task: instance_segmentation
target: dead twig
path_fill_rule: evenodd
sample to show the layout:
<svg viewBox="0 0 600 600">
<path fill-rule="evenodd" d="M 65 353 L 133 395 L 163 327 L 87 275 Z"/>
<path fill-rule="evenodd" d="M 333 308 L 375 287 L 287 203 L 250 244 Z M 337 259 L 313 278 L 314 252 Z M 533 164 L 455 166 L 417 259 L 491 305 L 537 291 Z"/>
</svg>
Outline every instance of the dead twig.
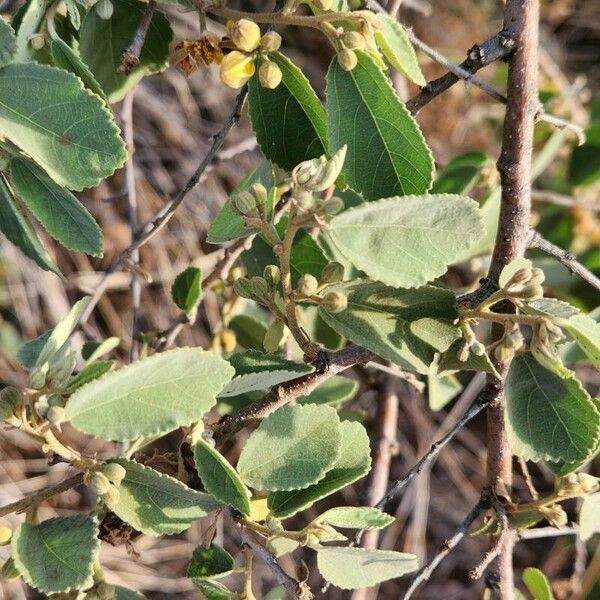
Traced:
<svg viewBox="0 0 600 600">
<path fill-rule="evenodd" d="M 150 24 L 156 8 L 156 0 L 148 0 L 137 29 L 133 39 L 130 45 L 122 51 L 122 61 L 117 69 L 117 73 L 122 74 L 129 74 L 133 68 L 139 64 L 140 56 Z"/>
</svg>

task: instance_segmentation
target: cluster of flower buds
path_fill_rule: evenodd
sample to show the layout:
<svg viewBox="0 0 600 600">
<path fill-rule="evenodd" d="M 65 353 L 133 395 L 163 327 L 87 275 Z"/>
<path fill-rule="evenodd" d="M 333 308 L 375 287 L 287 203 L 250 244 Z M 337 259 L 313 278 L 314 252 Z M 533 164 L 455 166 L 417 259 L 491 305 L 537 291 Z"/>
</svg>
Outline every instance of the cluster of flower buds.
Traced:
<svg viewBox="0 0 600 600">
<path fill-rule="evenodd" d="M 230 39 L 236 49 L 224 55 L 221 61 L 220 70 L 220 77 L 225 84 L 235 89 L 242 87 L 254 74 L 256 70 L 256 61 L 258 56 L 260 61 L 259 72 L 259 80 L 262 86 L 269 89 L 274 89 L 281 83 L 282 73 L 278 65 L 268 58 L 268 54 L 279 49 L 281 42 L 281 36 L 273 30 L 261 36 L 260 27 L 253 21 L 246 19 L 241 19 L 237 21 L 228 21 L 227 28 Z"/>
<path fill-rule="evenodd" d="M 255 183 L 247 190 L 240 191 L 232 196 L 232 207 L 247 221 L 249 225 L 260 226 L 260 223 L 268 218 L 268 211 L 267 207 L 268 193 L 267 189 L 261 183 Z"/>
<path fill-rule="evenodd" d="M 494 352 L 495 358 L 501 363 L 509 362 L 513 358 L 517 351 L 524 347 L 525 341 L 520 326 L 516 323 L 515 323 L 505 328 L 503 336 L 495 347 Z"/>
<path fill-rule="evenodd" d="M 545 276 L 542 270 L 538 268 L 523 267 L 517 270 L 509 280 L 503 287 L 503 290 L 511 301 L 520 306 L 524 302 L 529 302 L 543 298 L 544 293 L 542 285 L 545 279 Z"/>
<path fill-rule="evenodd" d="M 234 291 L 240 297 L 254 300 L 264 305 L 268 305 L 270 301 L 273 297 L 280 280 L 281 275 L 279 267 L 275 265 L 267 265 L 264 269 L 262 277 L 256 276 L 250 278 L 242 276 L 236 279 L 233 284 Z"/>
<path fill-rule="evenodd" d="M 105 504 L 110 508 L 116 505 L 119 501 L 120 497 L 119 487 L 126 474 L 126 469 L 117 463 L 110 462 L 103 465 L 96 471 L 87 472 L 84 477 L 84 483 L 90 487 L 97 495 L 101 497 Z"/>
<path fill-rule="evenodd" d="M 468 322 L 463 322 L 461 325 L 464 336 L 464 341 L 458 350 L 457 357 L 459 361 L 464 363 L 468 360 L 470 353 L 472 353 L 477 356 L 482 356 L 485 352 L 485 346 L 477 340 L 475 333 Z"/>
<path fill-rule="evenodd" d="M 600 488 L 600 478 L 591 475 L 586 473 L 571 473 L 557 480 L 556 489 L 556 494 L 561 497 L 566 497 L 583 496 L 597 492 Z"/>
<path fill-rule="evenodd" d="M 565 369 L 555 344 L 566 337 L 561 328 L 548 319 L 542 319 L 538 325 L 533 328 L 533 333 L 530 345 L 530 349 L 536 360 L 549 369 L 559 372 Z"/>
<path fill-rule="evenodd" d="M 304 274 L 298 281 L 294 294 L 299 299 L 311 299 L 315 301 L 328 312 L 333 313 L 337 313 L 341 312 L 347 308 L 347 297 L 343 292 L 337 291 L 331 291 L 327 292 L 321 296 L 317 295 L 329 285 L 341 282 L 344 276 L 344 268 L 340 263 L 332 262 L 326 265 L 322 271 L 319 280 L 311 274 Z"/>
</svg>

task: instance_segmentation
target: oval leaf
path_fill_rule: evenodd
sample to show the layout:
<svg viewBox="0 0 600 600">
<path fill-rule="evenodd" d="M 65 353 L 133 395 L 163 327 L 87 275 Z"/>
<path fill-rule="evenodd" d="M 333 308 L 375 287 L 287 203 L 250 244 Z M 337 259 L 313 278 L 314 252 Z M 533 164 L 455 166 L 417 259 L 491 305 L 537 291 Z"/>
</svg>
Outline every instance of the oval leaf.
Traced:
<svg viewBox="0 0 600 600">
<path fill-rule="evenodd" d="M 465 196 L 443 195 L 397 197 L 384 199 L 347 210 L 332 219 L 328 232 L 332 241 L 341 253 L 357 267 L 372 278 L 392 286 L 409 288 L 422 285 L 445 273 L 448 267 L 482 236 L 483 227 L 477 203 Z"/>
<path fill-rule="evenodd" d="M 126 475 L 119 487 L 120 497 L 118 502 L 110 509 L 118 516 L 137 530 L 151 536 L 156 536 L 180 533 L 189 527 L 192 522 L 207 515 L 221 505 L 211 496 L 191 489 L 178 480 L 133 461 L 121 459 L 114 461 L 126 468 Z"/>
<path fill-rule="evenodd" d="M 595 451 L 600 435 L 600 413 L 589 395 L 574 377 L 564 378 L 546 369 L 536 361 L 531 354 L 518 355 L 512 362 L 506 382 L 506 416 L 509 441 L 514 453 L 528 460 L 545 460 L 574 462 L 588 458 Z"/>
<path fill-rule="evenodd" d="M 579 515 L 579 535 L 582 540 L 585 541 L 589 540 L 593 535 L 600 532 L 600 493 L 596 493 L 585 497 L 582 503 Z"/>
<path fill-rule="evenodd" d="M 299 68 L 282 54 L 275 52 L 268 56 L 282 71 L 282 81 L 273 91 L 262 87 L 257 74 L 249 80 L 249 111 L 253 129 L 264 156 L 289 172 L 300 162 L 327 154 L 327 132 L 326 113 L 310 84 Z"/>
<path fill-rule="evenodd" d="M 66 592 L 70 590 L 89 587 L 93 582 L 93 566 L 100 548 L 97 523 L 90 517 L 84 516 L 51 518 L 39 524 L 27 522 L 22 523 L 12 537 L 12 553 L 17 569 L 28 584 L 46 594 Z"/>
<path fill-rule="evenodd" d="M 327 406 L 305 405 L 283 406 L 265 419 L 264 419 L 248 440 L 241 453 L 237 468 L 241 478 L 246 484 L 256 489 L 273 490 L 288 490 L 304 488 L 319 481 L 335 463 L 339 457 L 341 436 L 339 419 L 335 410 Z"/>
<path fill-rule="evenodd" d="M 0 70 L 0 132 L 32 157 L 57 183 L 70 189 L 81 190 L 86 187 L 93 187 L 124 164 L 126 157 L 125 145 L 110 112 L 100 98 L 83 87 L 81 80 L 71 73 L 45 65 L 29 63 L 9 65 Z"/>
<path fill-rule="evenodd" d="M 233 374 L 233 368 L 225 361 L 197 348 L 181 348 L 158 354 L 107 374 L 76 391 L 66 405 L 67 414 L 74 426 L 84 432 L 104 439 L 123 441 L 132 440 L 140 436 L 150 436 L 167 432 L 200 419 L 215 403 L 217 395 Z"/>
<path fill-rule="evenodd" d="M 38 167 L 33 162 L 15 158 L 11 163 L 10 170 L 11 180 L 16 192 L 31 212 L 52 237 L 71 250 L 84 252 L 93 256 L 102 256 L 102 243 L 103 237 L 100 228 L 92 216 L 76 197 L 69 191 L 59 186 Z"/>
<path fill-rule="evenodd" d="M 319 516 L 315 521 L 320 522 L 324 522 L 336 527 L 343 528 L 364 529 L 379 529 L 387 527 L 394 521 L 394 517 L 374 507 L 337 507 L 327 511 Z"/>
<path fill-rule="evenodd" d="M 363 193 L 365 199 L 372 200 L 400 195 L 425 193 L 432 185 L 434 167 L 432 155 L 416 122 L 396 95 L 387 77 L 366 53 L 357 50 L 358 64 L 352 71 L 345 71 L 334 59 L 327 76 L 327 106 L 329 146 L 332 153 L 347 145 L 347 154 L 342 173 L 350 187 Z"/>
<path fill-rule="evenodd" d="M 250 493 L 231 464 L 212 446 L 201 437 L 193 447 L 194 459 L 198 473 L 206 490 L 220 501 L 247 515 L 250 513 Z"/>
</svg>

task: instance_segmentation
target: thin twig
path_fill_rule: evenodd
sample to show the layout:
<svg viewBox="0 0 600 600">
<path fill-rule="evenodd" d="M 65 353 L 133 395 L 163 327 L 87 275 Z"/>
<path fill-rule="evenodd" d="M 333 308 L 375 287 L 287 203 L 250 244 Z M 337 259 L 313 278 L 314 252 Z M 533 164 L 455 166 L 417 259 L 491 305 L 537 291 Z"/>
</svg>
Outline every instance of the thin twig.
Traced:
<svg viewBox="0 0 600 600">
<path fill-rule="evenodd" d="M 122 61 L 117 69 L 117 73 L 122 74 L 129 74 L 133 68 L 139 64 L 140 56 L 150 24 L 156 8 L 156 0 L 148 0 L 135 34 L 133 40 L 129 46 L 122 51 Z"/>
<path fill-rule="evenodd" d="M 535 487 L 525 459 L 520 456 L 517 459 L 517 464 L 518 466 L 532 500 L 535 501 L 539 499 L 539 495 Z"/>
<path fill-rule="evenodd" d="M 26 511 L 31 507 L 58 494 L 65 492 L 83 483 L 83 473 L 78 473 L 57 484 L 46 488 L 34 494 L 27 496 L 22 499 L 6 505 L 0 508 L 0 518 L 14 512 L 20 513 Z"/>
<path fill-rule="evenodd" d="M 555 527 L 546 527 L 527 529 L 521 530 L 517 532 L 517 541 L 524 541 L 555 537 L 574 535 L 578 535 L 579 531 L 577 527 L 572 526 L 558 529 Z"/>
<path fill-rule="evenodd" d="M 585 281 L 600 291 L 600 278 L 590 271 L 575 259 L 573 255 L 556 245 L 542 237 L 538 232 L 531 230 L 529 238 L 529 247 L 538 249 L 552 256 L 569 269 L 573 273 L 577 274 Z"/>
<path fill-rule="evenodd" d="M 103 277 L 91 298 L 89 303 L 81 319 L 81 323 L 85 323 L 108 286 L 110 276 L 125 264 L 129 263 L 133 254 L 151 239 L 169 222 L 176 210 L 186 198 L 189 192 L 195 188 L 209 164 L 213 161 L 229 132 L 239 120 L 248 89 L 244 86 L 237 96 L 233 108 L 219 132 L 213 137 L 211 146 L 198 167 L 182 189 L 139 231 L 135 241 L 118 256 L 106 270 Z"/>
<path fill-rule="evenodd" d="M 594 200 L 574 198 L 572 197 L 548 190 L 533 189 L 532 192 L 532 200 L 538 202 L 544 202 L 570 208 L 579 208 L 589 210 L 593 212 L 600 213 L 600 201 Z"/>
<path fill-rule="evenodd" d="M 465 518 L 453 536 L 443 542 L 440 550 L 427 565 L 420 569 L 412 581 L 410 586 L 402 598 L 404 600 L 409 600 L 418 587 L 424 582 L 428 580 L 437 567 L 442 561 L 458 544 L 468 532 L 471 527 L 482 511 L 486 509 L 489 505 L 488 493 L 484 493 L 478 502 Z"/>
</svg>

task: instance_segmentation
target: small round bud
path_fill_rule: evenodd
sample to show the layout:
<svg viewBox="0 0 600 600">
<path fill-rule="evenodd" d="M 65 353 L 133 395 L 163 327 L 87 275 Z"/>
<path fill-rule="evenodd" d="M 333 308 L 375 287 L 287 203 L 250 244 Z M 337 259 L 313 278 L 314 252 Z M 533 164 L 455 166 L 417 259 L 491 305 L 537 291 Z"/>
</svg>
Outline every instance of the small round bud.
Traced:
<svg viewBox="0 0 600 600">
<path fill-rule="evenodd" d="M 585 493 L 589 493 L 597 491 L 600 484 L 600 479 L 589 474 L 585 473 L 579 473 L 578 476 L 579 483 L 581 488 Z"/>
<path fill-rule="evenodd" d="M 342 211 L 345 207 L 344 201 L 340 198 L 335 196 L 324 203 L 323 209 L 324 213 L 329 216 L 333 216 L 337 214 Z"/>
<path fill-rule="evenodd" d="M 298 280 L 297 287 L 298 292 L 303 295 L 309 297 L 316 293 L 319 286 L 318 280 L 314 276 L 310 274 L 305 274 Z"/>
<path fill-rule="evenodd" d="M 90 475 L 89 484 L 89 488 L 97 494 L 101 496 L 107 493 L 111 485 L 107 477 L 101 471 L 97 471 Z"/>
<path fill-rule="evenodd" d="M 520 349 L 524 344 L 524 339 L 520 328 L 517 325 L 515 328 L 510 330 L 506 332 L 504 337 L 503 344 L 509 348 L 513 349 L 515 351 Z"/>
<path fill-rule="evenodd" d="M 56 6 L 56 14 L 62 17 L 67 17 L 68 13 L 68 10 L 65 2 L 64 1 L 60 1 Z"/>
<path fill-rule="evenodd" d="M 20 577 L 20 574 L 14 562 L 14 558 L 9 558 L 2 566 L 0 570 L 0 580 L 3 579 L 7 581 L 13 581 Z"/>
<path fill-rule="evenodd" d="M 511 360 L 515 353 L 514 349 L 505 345 L 506 344 L 502 343 L 495 347 L 494 354 L 496 359 L 501 363 L 505 363 Z"/>
<path fill-rule="evenodd" d="M 124 479 L 126 475 L 126 471 L 124 467 L 117 463 L 109 462 L 101 467 L 101 471 L 110 482 L 114 484 L 118 484 Z"/>
<path fill-rule="evenodd" d="M 110 508 L 114 507 L 118 503 L 120 499 L 120 494 L 119 489 L 115 486 L 109 483 L 109 488 L 102 496 L 104 503 Z"/>
<path fill-rule="evenodd" d="M 318 172 L 326 160 L 323 156 L 319 159 L 314 159 L 302 162 L 295 168 L 292 174 L 295 183 L 300 186 L 306 185 Z"/>
<path fill-rule="evenodd" d="M 234 89 L 238 89 L 245 85 L 255 72 L 255 62 L 254 57 L 235 50 L 225 55 L 222 60 L 220 66 L 220 78 L 226 85 Z"/>
<path fill-rule="evenodd" d="M 280 268 L 275 265 L 267 265 L 263 272 L 263 276 L 267 283 L 271 287 L 275 287 L 279 283 L 281 275 Z"/>
<path fill-rule="evenodd" d="M 36 34 L 30 38 L 30 43 L 33 49 L 36 50 L 40 50 L 45 46 L 46 42 L 46 36 L 43 34 Z"/>
<path fill-rule="evenodd" d="M 545 280 L 545 275 L 542 269 L 535 267 L 532 270 L 532 276 L 529 281 L 530 284 L 542 284 Z"/>
<path fill-rule="evenodd" d="M 472 343 L 471 347 L 471 351 L 474 355 L 479 356 L 483 356 L 485 353 L 485 346 L 480 342 L 476 340 Z"/>
<path fill-rule="evenodd" d="M 563 497 L 568 496 L 579 493 L 580 487 L 579 479 L 576 473 L 570 473 L 560 479 L 557 486 L 556 491 L 557 495 Z"/>
<path fill-rule="evenodd" d="M 108 20 L 112 17 L 114 10 L 113 4 L 112 4 L 111 0 L 98 0 L 95 6 L 96 7 L 96 11 L 99 17 L 103 20 Z"/>
<path fill-rule="evenodd" d="M 259 68 L 259 81 L 263 88 L 270 89 L 274 89 L 281 83 L 282 77 L 282 72 L 278 65 L 270 61 L 264 60 Z"/>
<path fill-rule="evenodd" d="M 8 419 L 13 416 L 22 403 L 22 395 L 19 389 L 13 386 L 7 386 L 0 391 L 0 420 Z"/>
<path fill-rule="evenodd" d="M 348 302 L 347 296 L 341 292 L 328 292 L 323 298 L 321 305 L 327 312 L 335 314 L 343 311 L 347 308 Z"/>
<path fill-rule="evenodd" d="M 342 281 L 344 277 L 344 267 L 338 262 L 332 262 L 327 264 L 324 268 L 321 273 L 320 280 L 324 283 L 337 283 Z"/>
<path fill-rule="evenodd" d="M 258 217 L 259 215 L 257 203 L 254 195 L 249 191 L 241 191 L 233 196 L 233 204 L 236 210 L 243 216 Z"/>
<path fill-rule="evenodd" d="M 231 39 L 237 48 L 245 52 L 251 52 L 255 50 L 259 47 L 261 40 L 261 34 L 259 26 L 253 21 L 246 19 L 241 19 L 235 22 L 229 21 L 227 24 L 227 29 L 231 38 Z"/>
<path fill-rule="evenodd" d="M 67 415 L 65 409 L 61 406 L 50 406 L 47 411 L 46 416 L 47 420 L 54 425 L 59 425 L 67 420 Z"/>
<path fill-rule="evenodd" d="M 355 52 L 348 48 L 343 48 L 338 52 L 337 57 L 339 63 L 342 68 L 346 71 L 350 71 L 356 67 L 358 60 Z"/>
<path fill-rule="evenodd" d="M 263 339 L 263 346 L 266 352 L 271 353 L 277 352 L 284 338 L 285 328 L 283 321 L 276 319 L 268 328 Z"/>
<path fill-rule="evenodd" d="M 251 299 L 253 298 L 252 285 L 250 280 L 246 277 L 241 277 L 234 281 L 233 288 L 235 293 L 242 298 Z"/>
<path fill-rule="evenodd" d="M 251 278 L 250 282 L 253 295 L 254 296 L 259 299 L 263 299 L 267 297 L 269 293 L 268 286 L 266 280 L 262 277 L 256 276 Z"/>
<path fill-rule="evenodd" d="M 231 269 L 228 275 L 228 280 L 233 283 L 244 275 L 244 271 L 243 267 L 237 266 Z"/>
<path fill-rule="evenodd" d="M 527 282 L 531 280 L 532 274 L 532 270 L 528 267 L 524 267 L 517 270 L 511 278 L 509 282 L 510 285 L 517 285 L 522 284 Z"/>
<path fill-rule="evenodd" d="M 274 31 L 270 31 L 262 36 L 260 43 L 260 51 L 267 53 L 276 51 L 280 48 L 282 39 L 280 35 Z"/>
<path fill-rule="evenodd" d="M 231 353 L 236 348 L 237 342 L 236 336 L 234 332 L 230 329 L 224 329 L 219 332 L 219 338 L 221 345 L 223 349 L 226 353 Z"/>
<path fill-rule="evenodd" d="M 544 296 L 544 291 L 541 285 L 537 284 L 529 284 L 524 287 L 520 292 L 514 294 L 514 296 L 522 300 L 529 302 L 540 299 Z"/>
<path fill-rule="evenodd" d="M 356 31 L 348 31 L 343 34 L 341 38 L 342 44 L 346 47 L 350 49 L 364 49 L 366 46 L 366 41 L 363 35 Z"/>
<path fill-rule="evenodd" d="M 11 540 L 12 536 L 12 529 L 6 526 L 0 526 L 0 546 L 5 546 L 9 544 Z"/>
</svg>

